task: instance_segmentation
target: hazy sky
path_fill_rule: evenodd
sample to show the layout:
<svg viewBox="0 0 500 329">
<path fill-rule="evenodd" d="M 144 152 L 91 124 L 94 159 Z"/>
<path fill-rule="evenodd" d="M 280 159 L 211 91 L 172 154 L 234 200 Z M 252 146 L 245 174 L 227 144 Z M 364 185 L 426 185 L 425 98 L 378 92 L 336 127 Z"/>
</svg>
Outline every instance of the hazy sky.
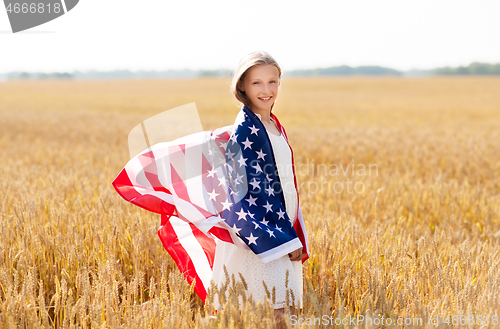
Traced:
<svg viewBox="0 0 500 329">
<path fill-rule="evenodd" d="M 284 1 L 239 1 L 97 0 L 82 0 L 75 8 L 62 17 L 24 32 L 12 34 L 5 7 L 0 7 L 0 73 L 18 70 L 31 71 L 113 70 L 118 69 L 201 69 L 234 68 L 241 57 L 250 51 L 261 49 L 270 52 L 285 70 L 343 65 L 379 65 L 404 70 L 415 68 L 426 69 L 442 66 L 466 65 L 474 61 L 500 63 L 500 0 L 432 0 L 404 1 L 400 0 Z"/>
</svg>

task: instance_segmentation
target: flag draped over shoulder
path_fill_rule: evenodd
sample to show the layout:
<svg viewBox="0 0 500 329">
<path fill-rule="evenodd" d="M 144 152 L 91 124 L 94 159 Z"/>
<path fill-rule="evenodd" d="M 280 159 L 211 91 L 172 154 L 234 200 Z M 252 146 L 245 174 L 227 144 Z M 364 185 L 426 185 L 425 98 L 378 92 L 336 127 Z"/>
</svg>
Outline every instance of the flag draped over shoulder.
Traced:
<svg viewBox="0 0 500 329">
<path fill-rule="evenodd" d="M 233 125 L 189 135 L 169 142 L 155 144 L 130 160 L 112 183 L 117 192 L 126 200 L 138 206 L 161 215 L 161 225 L 158 233 L 160 240 L 190 284 L 195 280 L 195 291 L 204 302 L 210 284 L 217 240 L 233 243 L 241 248 L 250 249 L 265 262 L 269 262 L 300 248 L 308 255 L 307 237 L 300 206 L 297 210 L 297 218 L 290 219 L 286 213 L 284 197 L 269 137 L 260 119 L 247 107 L 243 105 Z M 271 114 L 281 132 L 288 141 L 284 128 L 275 115 Z M 297 181 L 295 176 L 295 186 L 298 191 Z M 306 255 L 301 261 L 308 260 Z"/>
</svg>

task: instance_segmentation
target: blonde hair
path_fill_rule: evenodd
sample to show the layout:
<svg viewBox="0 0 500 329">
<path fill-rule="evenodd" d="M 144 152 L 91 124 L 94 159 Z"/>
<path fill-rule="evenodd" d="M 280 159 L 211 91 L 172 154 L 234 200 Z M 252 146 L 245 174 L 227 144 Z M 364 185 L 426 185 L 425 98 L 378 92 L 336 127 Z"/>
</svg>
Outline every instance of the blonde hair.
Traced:
<svg viewBox="0 0 500 329">
<path fill-rule="evenodd" d="M 245 93 L 245 92 L 240 89 L 241 84 L 243 81 L 246 74 L 247 70 L 254 66 L 258 65 L 269 64 L 274 65 L 278 71 L 278 76 L 280 80 L 281 78 L 282 72 L 280 67 L 273 57 L 268 53 L 264 51 L 261 50 L 250 53 L 244 56 L 239 62 L 234 74 L 230 90 L 237 100 L 242 103 L 250 109 L 250 102 Z M 273 107 L 275 103 L 273 103 L 271 107 L 271 113 Z"/>
</svg>

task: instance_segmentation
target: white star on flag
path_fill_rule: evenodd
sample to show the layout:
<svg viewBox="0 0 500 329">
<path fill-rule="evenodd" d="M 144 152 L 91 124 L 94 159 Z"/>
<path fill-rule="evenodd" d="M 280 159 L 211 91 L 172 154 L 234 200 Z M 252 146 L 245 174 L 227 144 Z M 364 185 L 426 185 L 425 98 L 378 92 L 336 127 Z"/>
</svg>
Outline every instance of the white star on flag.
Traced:
<svg viewBox="0 0 500 329">
<path fill-rule="evenodd" d="M 230 206 L 233 204 L 231 203 L 230 202 L 226 200 L 225 202 L 221 202 L 221 203 L 223 206 L 222 210 L 226 209 L 229 210 L 230 210 Z"/>
<path fill-rule="evenodd" d="M 249 141 L 248 136 L 245 141 L 241 143 L 246 146 L 244 148 L 244 149 L 249 148 L 251 149 L 251 144 L 253 144 L 253 142 Z"/>
<path fill-rule="evenodd" d="M 244 219 L 245 221 L 247 220 L 246 217 L 247 213 L 243 211 L 243 207 L 240 211 L 241 212 L 236 212 L 237 215 L 238 213 L 238 220 Z"/>
<path fill-rule="evenodd" d="M 241 154 L 240 156 L 240 160 L 239 158 L 238 163 L 240 164 L 240 168 L 242 166 L 247 166 L 246 164 L 246 160 L 248 159 L 244 158 Z"/>
<path fill-rule="evenodd" d="M 228 148 L 227 153 L 228 159 L 232 160 L 235 154 L 236 153 L 232 153 Z"/>
<path fill-rule="evenodd" d="M 252 186 L 254 190 L 255 189 L 260 188 L 259 183 L 261 182 L 259 181 L 258 181 L 254 176 L 253 181 L 249 182 Z"/>
<path fill-rule="evenodd" d="M 215 192 L 215 189 L 212 189 L 214 190 L 210 193 L 208 193 L 209 197 L 209 199 L 215 201 L 216 197 L 221 194 L 219 194 Z"/>
<path fill-rule="evenodd" d="M 256 152 L 258 155 L 257 159 L 263 158 L 261 159 L 265 160 L 265 155 L 266 155 L 262 150 L 261 148 L 261 151 L 258 151 Z"/>
<path fill-rule="evenodd" d="M 249 237 L 245 237 L 249 240 L 249 244 L 253 244 L 252 243 L 256 245 L 257 245 L 256 241 L 258 238 L 259 237 L 254 237 L 252 232 Z"/>
<path fill-rule="evenodd" d="M 213 175 L 218 171 L 214 168 L 212 168 L 212 169 L 208 171 L 208 173 L 207 177 L 214 177 Z"/>
<path fill-rule="evenodd" d="M 257 132 L 261 129 L 255 127 L 255 125 L 252 126 L 254 127 L 249 127 L 250 131 L 251 129 L 251 134 L 259 135 L 258 134 Z"/>
<path fill-rule="evenodd" d="M 256 170 L 256 174 L 258 174 L 260 172 L 264 173 L 263 172 L 259 164 L 258 163 L 254 166 L 251 167 L 254 168 Z"/>
<path fill-rule="evenodd" d="M 274 193 L 274 191 L 271 186 L 267 186 L 269 187 L 265 189 L 268 194 L 268 196 L 272 195 L 276 195 Z"/>
<path fill-rule="evenodd" d="M 249 207 L 253 205 L 256 206 L 257 206 L 256 202 L 254 202 L 258 199 L 257 198 L 253 198 L 253 197 L 251 194 L 248 199 L 244 199 L 249 203 Z"/>
<path fill-rule="evenodd" d="M 272 211 L 272 206 L 274 205 L 270 204 L 269 205 L 269 201 L 266 201 L 266 205 L 263 205 L 264 208 L 266 208 L 266 213 Z"/>
<path fill-rule="evenodd" d="M 238 234 L 241 229 L 236 226 L 236 224 L 234 224 L 232 228 L 235 233 Z"/>
<path fill-rule="evenodd" d="M 226 180 L 224 176 L 217 179 L 219 179 L 219 184 L 218 186 L 222 185 L 225 186 L 226 184 Z"/>
</svg>

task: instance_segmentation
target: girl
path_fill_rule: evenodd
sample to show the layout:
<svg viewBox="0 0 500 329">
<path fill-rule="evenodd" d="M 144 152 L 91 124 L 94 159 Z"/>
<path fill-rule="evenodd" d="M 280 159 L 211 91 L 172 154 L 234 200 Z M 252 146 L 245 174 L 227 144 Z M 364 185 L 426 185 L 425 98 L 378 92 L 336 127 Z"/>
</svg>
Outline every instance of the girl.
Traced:
<svg viewBox="0 0 500 329">
<path fill-rule="evenodd" d="M 263 280 L 269 292 L 275 290 L 274 307 L 277 315 L 283 314 L 288 288 L 292 292 L 289 297 L 290 303 L 301 307 L 303 290 L 302 263 L 308 258 L 307 237 L 299 203 L 292 153 L 284 128 L 272 111 L 277 96 L 281 78 L 281 68 L 267 52 L 259 51 L 248 54 L 240 61 L 232 82 L 232 93 L 243 104 L 233 125 L 193 134 L 170 141 L 155 144 L 131 159 L 113 182 L 114 189 L 126 200 L 138 206 L 161 215 L 161 226 L 158 232 L 161 241 L 191 285 L 195 281 L 194 290 L 205 303 L 211 279 L 220 287 L 226 280 L 224 268 L 239 281 L 240 272 L 247 284 L 247 292 L 256 300 L 264 301 L 267 295 Z M 148 132 L 147 123 L 136 126 L 142 132 Z M 164 129 L 170 129 L 167 121 Z"/>
<path fill-rule="evenodd" d="M 273 156 L 274 167 L 277 168 L 276 177 L 279 184 L 278 193 L 283 195 L 284 206 L 291 225 L 305 236 L 305 232 L 299 207 L 292 153 L 284 129 L 272 111 L 277 98 L 281 79 L 281 69 L 275 60 L 267 53 L 263 51 L 257 51 L 249 54 L 240 60 L 232 81 L 231 90 L 237 100 L 242 103 L 242 112 L 249 116 L 254 114 L 263 129 L 263 142 L 268 144 Z M 269 291 L 276 290 L 274 309 L 277 316 L 281 315 L 284 311 L 286 295 L 285 279 L 288 270 L 288 289 L 292 290 L 295 301 L 289 301 L 302 308 L 303 282 L 302 261 L 307 260 L 307 242 L 305 237 L 299 247 L 271 261 L 266 263 L 252 250 L 244 249 L 234 244 L 218 240 L 215 253 L 213 280 L 220 287 L 226 278 L 223 268 L 225 266 L 229 275 L 234 274 L 237 279 L 242 274 L 248 286 L 247 292 L 252 295 L 254 300 L 264 301 L 266 294 L 264 280 Z M 246 166 L 247 181 L 253 182 L 250 178 L 254 172 L 251 166 Z M 238 142 L 245 157 L 246 145 L 241 138 Z M 243 130 L 246 128 L 236 125 L 233 135 L 241 135 L 237 129 Z M 261 150 L 263 145 L 251 145 L 252 150 Z M 271 227 L 279 225 L 280 219 L 277 215 L 277 223 L 267 223 Z M 270 232 L 269 236 L 261 237 L 261 244 L 262 238 L 273 239 L 274 235 Z M 253 191 L 253 186 L 248 186 L 249 191 Z M 255 129 L 259 129 L 259 125 L 253 125 Z M 247 212 L 253 211 L 249 206 Z M 253 247 L 250 239 L 248 245 Z"/>
</svg>

